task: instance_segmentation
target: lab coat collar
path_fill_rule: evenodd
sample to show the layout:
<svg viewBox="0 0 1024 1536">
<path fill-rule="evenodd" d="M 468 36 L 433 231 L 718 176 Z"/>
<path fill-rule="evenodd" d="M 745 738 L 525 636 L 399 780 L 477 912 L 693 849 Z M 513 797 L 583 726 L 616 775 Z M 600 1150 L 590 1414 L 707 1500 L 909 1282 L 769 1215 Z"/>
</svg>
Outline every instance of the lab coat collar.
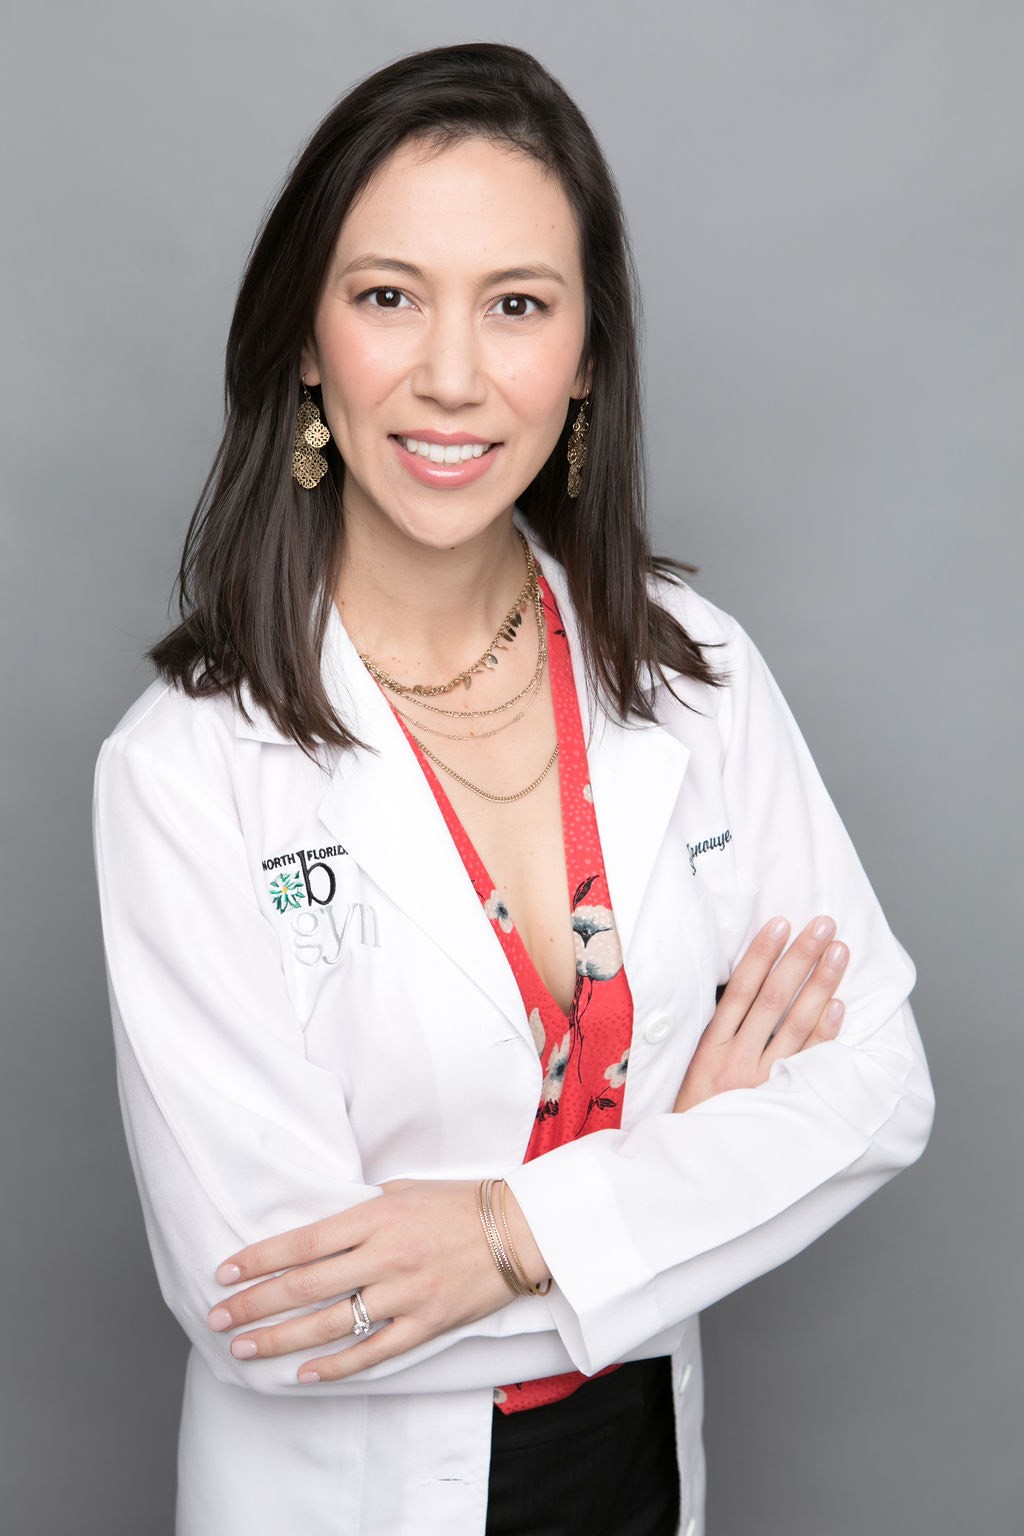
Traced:
<svg viewBox="0 0 1024 1536">
<path fill-rule="evenodd" d="M 527 1038 L 529 1028 L 518 987 L 495 932 L 470 881 L 426 779 L 387 700 L 364 667 L 335 607 L 331 607 L 321 660 L 325 685 L 336 710 L 367 748 L 331 754 L 329 781 L 318 811 L 324 824 L 367 875 L 481 987 Z M 588 752 L 591 787 L 615 918 L 626 961 L 641 906 L 685 773 L 689 750 L 658 725 L 620 723 L 600 708 L 587 681 L 580 637 L 563 567 L 530 536 L 561 615 L 571 653 Z M 286 744 L 264 711 L 252 705 L 249 723 L 236 713 L 236 732 L 243 738 Z"/>
</svg>

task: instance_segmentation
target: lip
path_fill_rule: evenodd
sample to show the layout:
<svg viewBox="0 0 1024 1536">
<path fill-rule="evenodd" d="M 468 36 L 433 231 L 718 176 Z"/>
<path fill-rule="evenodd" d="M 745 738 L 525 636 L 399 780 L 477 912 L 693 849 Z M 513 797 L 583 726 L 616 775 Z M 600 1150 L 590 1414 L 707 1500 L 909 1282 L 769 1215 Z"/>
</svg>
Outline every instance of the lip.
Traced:
<svg viewBox="0 0 1024 1536">
<path fill-rule="evenodd" d="M 393 435 L 412 440 L 447 446 L 458 444 L 464 444 L 490 446 L 495 440 L 478 436 L 464 432 L 449 432 L 433 431 L 425 430 L 412 430 Z"/>
<path fill-rule="evenodd" d="M 477 458 L 471 458 L 457 464 L 437 464 L 417 454 L 410 453 L 396 435 L 390 437 L 399 465 L 414 479 L 425 486 L 437 489 L 456 489 L 473 484 L 486 474 L 501 451 L 502 444 L 497 443 L 490 447 L 490 451 Z M 412 439 L 447 445 L 454 443 L 478 443 L 489 444 L 490 440 L 462 434 L 410 433 L 406 435 Z"/>
</svg>

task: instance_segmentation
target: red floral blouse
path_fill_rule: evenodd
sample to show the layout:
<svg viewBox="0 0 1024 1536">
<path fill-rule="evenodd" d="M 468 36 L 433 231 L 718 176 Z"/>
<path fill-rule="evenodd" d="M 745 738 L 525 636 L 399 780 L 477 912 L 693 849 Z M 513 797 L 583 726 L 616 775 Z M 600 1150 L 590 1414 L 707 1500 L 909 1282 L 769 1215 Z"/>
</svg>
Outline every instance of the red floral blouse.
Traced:
<svg viewBox="0 0 1024 1536">
<path fill-rule="evenodd" d="M 574 992 L 568 1015 L 553 998 L 538 973 L 510 913 L 455 812 L 432 766 L 407 733 L 486 913 L 493 924 L 519 986 L 544 1073 L 534 1127 L 526 1153 L 527 1161 L 557 1146 L 598 1129 L 619 1126 L 632 1030 L 633 1005 L 610 903 L 590 785 L 586 749 L 568 645 L 553 596 L 541 576 L 557 740 L 562 821 L 577 972 Z M 570 1395 L 587 1380 L 580 1372 L 570 1373 L 496 1389 L 495 1404 L 506 1413 L 554 1402 Z"/>
</svg>

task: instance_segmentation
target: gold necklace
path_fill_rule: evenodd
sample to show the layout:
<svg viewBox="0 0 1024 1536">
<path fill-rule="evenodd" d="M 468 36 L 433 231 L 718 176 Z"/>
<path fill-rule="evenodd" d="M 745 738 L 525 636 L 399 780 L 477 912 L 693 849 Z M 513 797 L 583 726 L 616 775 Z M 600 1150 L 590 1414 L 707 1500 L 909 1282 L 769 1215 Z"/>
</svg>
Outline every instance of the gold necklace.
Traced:
<svg viewBox="0 0 1024 1536">
<path fill-rule="evenodd" d="M 462 684 L 469 690 L 474 675 L 499 666 L 497 651 L 505 649 L 515 638 L 522 621 L 522 610 L 529 599 L 536 602 L 537 586 L 537 567 L 525 537 L 516 529 L 524 549 L 527 568 L 526 579 L 512 607 L 503 619 L 493 640 L 479 659 L 444 685 L 404 684 L 393 678 L 366 655 L 361 655 L 361 659 L 376 681 L 393 693 L 431 698 L 449 693 Z"/>
<path fill-rule="evenodd" d="M 466 733 L 455 733 L 442 731 L 417 719 L 394 704 L 392 706 L 396 713 L 412 727 L 442 739 L 452 741 L 483 740 L 488 739 L 500 733 L 523 718 L 539 695 L 542 679 L 539 670 L 530 686 L 532 694 L 522 709 L 505 721 L 489 730 Z M 444 713 L 461 714 L 464 712 L 448 711 Z M 507 708 L 511 705 L 503 705 L 499 709 Z"/>
<path fill-rule="evenodd" d="M 507 700 L 495 706 L 481 709 L 450 709 L 431 704 L 421 697 L 402 692 L 398 695 L 406 702 L 415 704 L 417 708 L 451 719 L 467 720 L 488 717 L 498 714 L 512 707 L 526 697 L 530 690 L 538 686 L 548 655 L 542 597 L 538 586 L 534 594 L 534 607 L 538 633 L 538 657 L 533 676 L 524 688 Z"/>
<path fill-rule="evenodd" d="M 535 779 L 521 790 L 507 795 L 496 795 L 477 786 L 439 759 L 414 733 L 410 733 L 419 748 L 428 759 L 457 782 L 480 797 L 493 803 L 510 803 L 523 799 L 539 786 L 550 770 L 558 757 L 558 744 L 557 740 L 545 767 Z"/>
</svg>

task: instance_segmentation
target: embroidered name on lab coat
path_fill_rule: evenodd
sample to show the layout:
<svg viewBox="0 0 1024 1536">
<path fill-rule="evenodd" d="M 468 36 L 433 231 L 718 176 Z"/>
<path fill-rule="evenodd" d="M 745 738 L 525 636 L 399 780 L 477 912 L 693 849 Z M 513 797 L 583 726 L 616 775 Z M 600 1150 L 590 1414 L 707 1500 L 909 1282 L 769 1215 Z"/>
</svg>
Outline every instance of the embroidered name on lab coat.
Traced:
<svg viewBox="0 0 1024 1536">
<path fill-rule="evenodd" d="M 699 856 L 714 850 L 724 850 L 726 845 L 732 841 L 731 830 L 727 828 L 716 836 L 702 840 L 692 845 L 687 842 L 686 846 L 692 875 L 696 876 L 696 861 Z"/>
</svg>

